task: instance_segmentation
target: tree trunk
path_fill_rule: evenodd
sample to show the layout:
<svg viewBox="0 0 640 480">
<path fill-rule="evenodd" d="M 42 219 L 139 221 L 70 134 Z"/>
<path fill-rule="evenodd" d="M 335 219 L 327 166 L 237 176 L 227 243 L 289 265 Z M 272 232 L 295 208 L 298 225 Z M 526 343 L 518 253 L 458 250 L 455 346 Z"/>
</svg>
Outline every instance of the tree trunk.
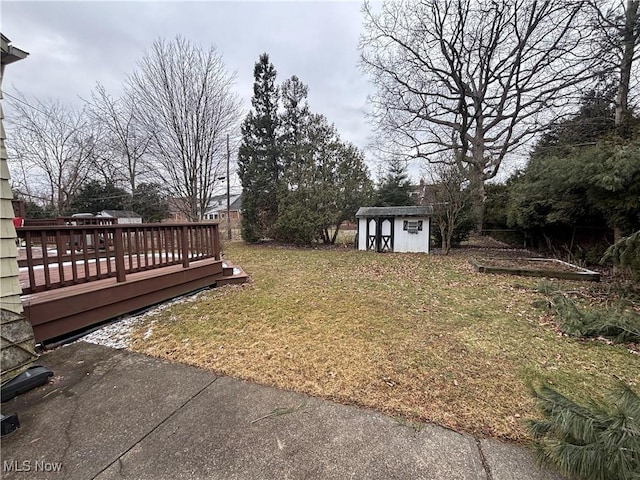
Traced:
<svg viewBox="0 0 640 480">
<path fill-rule="evenodd" d="M 63 211 L 64 207 L 63 198 L 63 193 L 62 189 L 58 186 L 57 193 L 57 212 L 59 216 L 62 216 L 64 212 Z"/>
<path fill-rule="evenodd" d="M 621 64 L 620 82 L 617 94 L 615 123 L 617 127 L 625 124 L 628 111 L 628 97 L 631 74 L 631 69 L 634 55 L 635 43 L 635 30 L 638 19 L 639 0 L 627 0 L 625 16 L 625 24 L 623 40 L 623 54 Z"/>
<path fill-rule="evenodd" d="M 439 226 L 441 237 L 441 241 L 442 243 L 441 248 L 444 255 L 448 255 L 451 247 L 450 242 L 450 236 L 449 236 L 447 231 L 446 224 L 443 222 L 439 222 Z"/>
<path fill-rule="evenodd" d="M 632 65 L 635 47 L 635 31 L 638 21 L 638 16 L 639 0 L 627 0 L 625 11 L 625 25 L 623 39 L 623 53 L 620 66 L 620 80 L 616 101 L 615 126 L 624 128 L 628 120 L 628 96 Z M 617 225 L 614 229 L 614 243 L 618 242 L 622 236 L 622 231 Z M 613 272 L 614 276 L 619 273 L 619 268 L 614 265 Z"/>
<path fill-rule="evenodd" d="M 469 171 L 471 186 L 471 195 L 473 207 L 473 211 L 476 222 L 476 233 L 482 234 L 484 218 L 486 194 L 485 189 L 483 172 L 474 163 Z"/>
<path fill-rule="evenodd" d="M 340 224 L 338 224 L 335 229 L 330 242 L 331 244 L 335 244 L 340 227 Z"/>
<path fill-rule="evenodd" d="M 324 244 L 329 244 L 330 240 L 330 238 L 329 233 L 327 228 L 322 228 L 321 233 L 322 231 L 322 239 Z"/>
</svg>

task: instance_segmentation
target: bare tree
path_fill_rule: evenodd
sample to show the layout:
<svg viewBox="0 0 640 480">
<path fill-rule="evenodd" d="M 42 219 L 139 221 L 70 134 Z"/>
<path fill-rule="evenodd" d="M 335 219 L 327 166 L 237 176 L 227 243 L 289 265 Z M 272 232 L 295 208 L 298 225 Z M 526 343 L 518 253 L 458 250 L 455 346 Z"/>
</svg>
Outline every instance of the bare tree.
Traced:
<svg viewBox="0 0 640 480">
<path fill-rule="evenodd" d="M 632 81 L 634 71 L 633 67 L 636 54 L 636 47 L 640 41 L 640 20 L 639 11 L 640 0 L 600 1 L 590 0 L 590 4 L 593 10 L 595 21 L 593 26 L 595 35 L 600 46 L 598 57 L 602 63 L 601 70 L 608 72 L 615 72 L 617 79 L 616 114 L 615 121 L 617 127 L 628 121 L 630 116 L 629 99 L 633 86 L 637 86 L 638 80 Z"/>
<path fill-rule="evenodd" d="M 221 57 L 214 47 L 204 50 L 179 37 L 172 41 L 157 40 L 139 63 L 137 69 L 128 79 L 129 92 L 136 105 L 136 118 L 151 136 L 150 153 L 158 162 L 157 169 L 172 196 L 182 199 L 174 203 L 184 207 L 186 215 L 192 220 L 199 220 L 203 217 L 214 191 L 217 178 L 225 175 L 226 135 L 235 131 L 239 125 L 240 103 L 236 94 L 231 91 L 235 76 L 228 73 Z"/>
<path fill-rule="evenodd" d="M 28 102 L 23 95 L 8 97 L 13 113 L 8 120 L 12 132 L 10 136 L 11 142 L 8 146 L 10 163 L 18 185 L 23 185 L 29 197 L 42 199 L 60 214 L 65 212 L 72 197 L 88 177 L 95 160 L 96 147 L 100 137 L 100 130 L 90 119 L 84 109 L 78 110 L 65 106 L 56 100 L 46 101 L 34 100 L 33 105 Z M 16 163 L 21 165 L 14 169 Z"/>
<path fill-rule="evenodd" d="M 465 207 L 469 206 L 470 198 L 469 184 L 466 173 L 460 170 L 456 164 L 444 162 L 429 165 L 429 174 L 432 185 L 428 186 L 429 194 L 428 200 L 433 206 L 434 212 L 432 217 L 437 224 L 440 231 L 442 243 L 442 251 L 444 255 L 448 255 L 451 249 L 452 240 L 457 230 L 462 224 Z"/>
<path fill-rule="evenodd" d="M 148 172 L 148 167 L 145 161 L 145 156 L 149 149 L 151 136 L 147 130 L 141 128 L 136 120 L 135 107 L 135 102 L 125 96 L 118 98 L 112 97 L 101 84 L 97 84 L 88 103 L 89 109 L 96 121 L 102 123 L 105 134 L 102 153 L 104 157 L 101 166 L 105 178 L 113 181 L 120 177 L 124 179 L 130 191 L 135 191 L 139 177 Z"/>
<path fill-rule="evenodd" d="M 484 182 L 496 176 L 506 156 L 544 127 L 549 110 L 560 109 L 568 103 L 567 95 L 592 74 L 595 61 L 591 55 L 587 29 L 579 28 L 585 14 L 584 1 L 530 0 L 430 0 L 385 2 L 377 14 L 369 4 L 364 5 L 365 33 L 361 39 L 361 64 L 378 89 L 372 100 L 373 114 L 390 147 L 405 154 L 437 162 L 441 152 L 454 151 L 446 158 L 455 158 L 461 170 L 467 169 L 472 183 L 478 230 L 482 228 L 484 208 Z"/>
<path fill-rule="evenodd" d="M 640 26 L 638 13 L 639 3 L 637 0 L 628 0 L 624 9 L 624 26 L 622 30 L 620 73 L 620 80 L 617 94 L 616 109 L 616 125 L 621 125 L 625 120 L 628 114 L 628 101 L 630 86 L 632 67 L 634 56 L 635 48 L 640 38 Z"/>
</svg>

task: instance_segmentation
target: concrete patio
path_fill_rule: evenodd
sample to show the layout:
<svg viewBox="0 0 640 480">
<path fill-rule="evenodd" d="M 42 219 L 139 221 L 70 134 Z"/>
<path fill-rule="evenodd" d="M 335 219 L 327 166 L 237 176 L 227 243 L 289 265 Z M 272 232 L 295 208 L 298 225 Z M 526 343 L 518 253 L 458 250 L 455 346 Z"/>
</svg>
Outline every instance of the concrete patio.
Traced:
<svg viewBox="0 0 640 480">
<path fill-rule="evenodd" d="M 537 465 L 530 451 L 519 446 L 458 433 L 429 424 L 415 426 L 373 411 L 215 375 L 208 371 L 83 342 L 79 342 L 43 354 L 39 363 L 52 369 L 55 375 L 48 384 L 24 394 L 2 405 L 3 412 L 17 412 L 22 428 L 2 439 L 3 478 L 12 479 L 220 479 L 316 478 L 526 480 L 557 480 L 563 478 Z"/>
</svg>

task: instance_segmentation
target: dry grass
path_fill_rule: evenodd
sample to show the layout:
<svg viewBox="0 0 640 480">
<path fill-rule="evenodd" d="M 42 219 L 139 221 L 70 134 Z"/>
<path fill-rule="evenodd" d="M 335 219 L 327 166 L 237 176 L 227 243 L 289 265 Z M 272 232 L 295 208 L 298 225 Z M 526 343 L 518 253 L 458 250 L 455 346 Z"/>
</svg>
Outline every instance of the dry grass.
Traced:
<svg viewBox="0 0 640 480">
<path fill-rule="evenodd" d="M 174 306 L 155 320 L 150 338 L 143 338 L 149 326 L 141 325 L 132 347 L 139 352 L 200 366 L 228 375 L 345 402 L 358 404 L 415 420 L 428 420 L 457 430 L 516 440 L 528 439 L 522 419 L 535 415 L 534 401 L 527 386 L 529 382 L 543 379 L 577 395 L 592 394 L 598 395 L 618 377 L 637 385 L 640 378 L 640 360 L 623 347 L 561 336 L 549 326 L 543 312 L 530 305 L 542 297 L 533 291 L 537 279 L 475 273 L 463 256 L 446 257 L 411 254 L 377 254 L 344 249 L 328 250 L 304 250 L 233 243 L 226 245 L 227 256 L 253 276 L 253 284 L 212 290 L 194 302 Z M 569 289 L 587 288 L 584 284 L 564 282 Z"/>
</svg>

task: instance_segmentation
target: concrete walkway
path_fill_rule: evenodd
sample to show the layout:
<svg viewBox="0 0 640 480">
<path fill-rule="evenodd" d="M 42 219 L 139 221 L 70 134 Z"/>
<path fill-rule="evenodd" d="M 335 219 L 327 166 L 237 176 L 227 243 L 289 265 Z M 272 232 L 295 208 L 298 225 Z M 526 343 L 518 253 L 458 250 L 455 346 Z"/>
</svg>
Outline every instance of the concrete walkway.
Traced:
<svg viewBox="0 0 640 480">
<path fill-rule="evenodd" d="M 557 480 L 561 477 L 536 465 L 530 452 L 524 448 L 492 440 L 480 439 L 427 424 L 418 429 L 376 412 L 215 375 L 203 370 L 147 357 L 126 351 L 79 342 L 42 355 L 40 363 L 52 369 L 56 375 L 49 384 L 26 393 L 2 405 L 3 412 L 18 412 L 22 428 L 2 439 L 2 478 L 35 479 L 43 478 L 68 479 L 309 479 L 313 478 L 527 480 Z"/>
</svg>

